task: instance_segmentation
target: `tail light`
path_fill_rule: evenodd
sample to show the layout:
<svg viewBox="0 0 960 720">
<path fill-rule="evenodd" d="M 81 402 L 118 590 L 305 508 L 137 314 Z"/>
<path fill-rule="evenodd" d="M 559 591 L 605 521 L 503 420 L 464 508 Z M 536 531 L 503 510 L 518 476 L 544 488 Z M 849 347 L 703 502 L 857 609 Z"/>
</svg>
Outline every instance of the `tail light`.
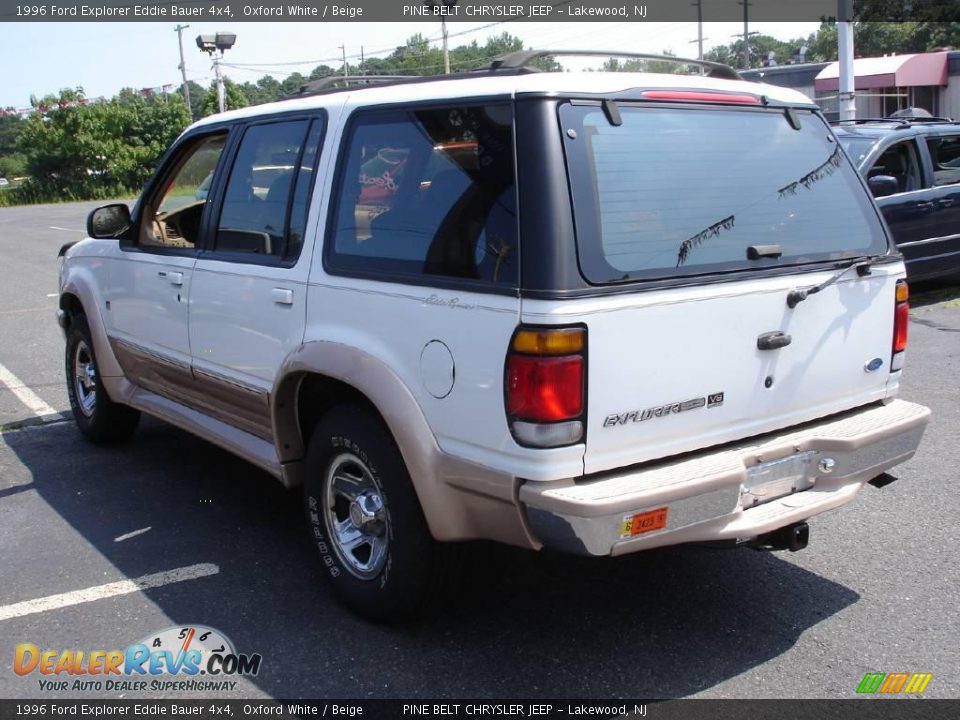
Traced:
<svg viewBox="0 0 960 720">
<path fill-rule="evenodd" d="M 506 359 L 505 382 L 505 402 L 509 425 L 515 439 L 522 445 L 536 447 L 557 447 L 581 442 L 584 435 L 584 418 L 586 402 L 586 329 L 581 327 L 543 328 L 522 326 L 514 333 Z"/>
<path fill-rule="evenodd" d="M 904 352 L 907 345 L 909 316 L 909 289 L 905 280 L 898 280 L 896 284 L 895 297 L 894 324 L 891 371 L 896 371 L 902 369 L 905 356 Z"/>
</svg>

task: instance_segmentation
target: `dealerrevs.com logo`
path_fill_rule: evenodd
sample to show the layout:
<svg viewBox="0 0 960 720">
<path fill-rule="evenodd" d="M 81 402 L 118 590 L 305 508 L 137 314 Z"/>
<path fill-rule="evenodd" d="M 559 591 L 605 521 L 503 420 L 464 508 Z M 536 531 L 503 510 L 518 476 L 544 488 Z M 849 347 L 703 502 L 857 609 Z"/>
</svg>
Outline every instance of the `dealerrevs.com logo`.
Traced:
<svg viewBox="0 0 960 720">
<path fill-rule="evenodd" d="M 240 676 L 257 676 L 263 657 L 259 654 L 238 654 L 233 644 L 223 633 L 200 624 L 182 627 L 171 627 L 150 635 L 122 650 L 69 650 L 41 649 L 33 643 L 17 644 L 14 654 L 14 672 L 21 677 L 39 673 L 38 683 L 40 691 L 158 691 L 214 691 L 235 689 L 237 681 L 228 678 Z"/>
</svg>

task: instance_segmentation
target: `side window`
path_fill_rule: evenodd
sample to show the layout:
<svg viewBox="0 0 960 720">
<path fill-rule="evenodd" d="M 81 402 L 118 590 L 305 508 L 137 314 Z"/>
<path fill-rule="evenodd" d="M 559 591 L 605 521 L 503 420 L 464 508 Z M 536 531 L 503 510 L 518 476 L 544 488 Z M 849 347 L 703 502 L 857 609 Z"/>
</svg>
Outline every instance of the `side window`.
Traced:
<svg viewBox="0 0 960 720">
<path fill-rule="evenodd" d="M 934 185 L 938 186 L 954 184 L 960 182 L 960 135 L 927 138 L 927 142 L 932 161 L 934 176 Z"/>
<path fill-rule="evenodd" d="M 327 259 L 331 270 L 411 277 L 444 276 L 509 286 L 518 282 L 516 212 L 511 105 L 505 104 L 365 113 L 353 123 L 340 166 Z"/>
<path fill-rule="evenodd" d="M 212 177 L 225 146 L 227 133 L 218 133 L 200 139 L 189 145 L 175 162 L 173 170 L 164 181 L 159 191 L 145 202 L 142 222 L 139 233 L 139 246 L 145 247 L 193 249 L 196 245 L 203 211 L 207 203 Z"/>
<path fill-rule="evenodd" d="M 909 140 L 893 144 L 883 152 L 868 172 L 868 178 L 880 175 L 893 176 L 898 182 L 898 192 L 907 192 L 920 189 L 922 187 L 914 142 Z"/>
<path fill-rule="evenodd" d="M 297 258 L 302 245 L 312 177 L 322 126 L 318 120 L 311 131 L 311 120 L 303 119 L 250 126 L 244 133 L 227 184 L 213 248 L 215 252 L 260 254 L 280 258 Z"/>
</svg>

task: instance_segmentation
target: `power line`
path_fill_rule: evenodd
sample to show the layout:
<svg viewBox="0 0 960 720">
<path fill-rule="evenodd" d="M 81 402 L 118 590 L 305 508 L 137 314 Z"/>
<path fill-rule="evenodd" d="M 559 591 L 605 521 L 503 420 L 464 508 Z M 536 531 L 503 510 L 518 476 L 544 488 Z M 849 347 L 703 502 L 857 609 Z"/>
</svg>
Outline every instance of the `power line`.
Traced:
<svg viewBox="0 0 960 720">
<path fill-rule="evenodd" d="M 268 63 L 238 63 L 232 66 L 257 67 L 284 67 L 302 65 L 314 65 L 340 61 L 344 60 L 342 56 L 333 56 L 329 57 L 309 60 Z M 505 20 L 498 21 L 448 34 L 448 39 L 478 32 L 509 22 Z M 347 60 L 357 59 L 379 55 L 385 53 L 391 53 L 406 46 L 396 45 L 390 47 L 369 51 L 364 54 L 358 53 L 346 55 Z M 430 44 L 442 41 L 442 35 L 425 38 L 426 42 Z M 570 4 L 570 0 L 558 3 L 555 6 Z"/>
</svg>

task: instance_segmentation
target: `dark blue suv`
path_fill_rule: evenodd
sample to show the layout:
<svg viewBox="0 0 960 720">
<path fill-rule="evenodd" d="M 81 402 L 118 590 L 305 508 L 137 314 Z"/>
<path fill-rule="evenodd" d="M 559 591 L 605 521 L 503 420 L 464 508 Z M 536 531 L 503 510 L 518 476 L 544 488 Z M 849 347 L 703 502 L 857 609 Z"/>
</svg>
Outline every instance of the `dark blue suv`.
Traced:
<svg viewBox="0 0 960 720">
<path fill-rule="evenodd" d="M 905 259 L 909 280 L 922 280 L 948 276 L 960 276 L 960 123 L 940 118 L 883 118 L 834 123 L 833 128 L 843 148 L 865 178 Z"/>
</svg>

